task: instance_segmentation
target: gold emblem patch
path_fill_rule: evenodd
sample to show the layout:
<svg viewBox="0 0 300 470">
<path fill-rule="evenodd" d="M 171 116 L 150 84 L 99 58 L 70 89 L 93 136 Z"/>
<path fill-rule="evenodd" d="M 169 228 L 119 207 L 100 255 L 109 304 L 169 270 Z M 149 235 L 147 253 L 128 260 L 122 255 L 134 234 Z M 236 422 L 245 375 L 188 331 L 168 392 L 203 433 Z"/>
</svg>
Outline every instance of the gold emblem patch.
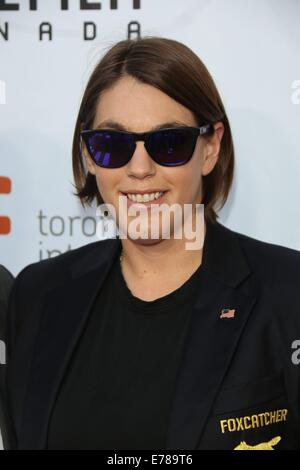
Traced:
<svg viewBox="0 0 300 470">
<path fill-rule="evenodd" d="M 253 446 L 248 444 L 244 441 L 241 441 L 241 442 L 238 446 L 233 449 L 236 450 L 274 450 L 273 446 L 277 445 L 281 438 L 280 436 L 277 436 L 267 442 L 263 442 Z"/>
</svg>

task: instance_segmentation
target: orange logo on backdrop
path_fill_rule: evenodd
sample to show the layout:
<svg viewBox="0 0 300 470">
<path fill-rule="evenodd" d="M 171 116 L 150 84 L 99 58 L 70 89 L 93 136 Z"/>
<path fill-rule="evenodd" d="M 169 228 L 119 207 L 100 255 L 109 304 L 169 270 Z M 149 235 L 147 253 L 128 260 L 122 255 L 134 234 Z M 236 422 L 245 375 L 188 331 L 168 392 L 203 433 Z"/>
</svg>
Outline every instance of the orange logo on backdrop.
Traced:
<svg viewBox="0 0 300 470">
<path fill-rule="evenodd" d="M 9 217 L 5 216 L 0 216 L 0 235 L 6 235 L 10 233 L 11 229 L 11 222 Z M 9 194 L 11 191 L 11 182 L 10 178 L 0 176 L 0 195 L 3 194 Z"/>
</svg>

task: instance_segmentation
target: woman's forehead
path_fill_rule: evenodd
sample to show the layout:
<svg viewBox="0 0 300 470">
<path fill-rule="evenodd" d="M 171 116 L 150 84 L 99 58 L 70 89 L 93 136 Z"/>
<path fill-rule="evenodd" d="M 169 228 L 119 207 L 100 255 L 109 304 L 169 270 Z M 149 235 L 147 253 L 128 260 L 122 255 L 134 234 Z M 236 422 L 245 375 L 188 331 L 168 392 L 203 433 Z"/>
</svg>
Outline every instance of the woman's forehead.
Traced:
<svg viewBox="0 0 300 470">
<path fill-rule="evenodd" d="M 126 77 L 121 79 L 112 87 L 104 91 L 98 99 L 94 121 L 94 125 L 98 127 L 98 123 L 106 121 L 111 121 L 127 128 L 143 127 L 148 129 L 162 124 L 176 121 L 183 124 L 192 125 L 196 124 L 193 113 L 187 108 L 176 101 L 160 90 L 150 85 L 142 83 Z"/>
</svg>

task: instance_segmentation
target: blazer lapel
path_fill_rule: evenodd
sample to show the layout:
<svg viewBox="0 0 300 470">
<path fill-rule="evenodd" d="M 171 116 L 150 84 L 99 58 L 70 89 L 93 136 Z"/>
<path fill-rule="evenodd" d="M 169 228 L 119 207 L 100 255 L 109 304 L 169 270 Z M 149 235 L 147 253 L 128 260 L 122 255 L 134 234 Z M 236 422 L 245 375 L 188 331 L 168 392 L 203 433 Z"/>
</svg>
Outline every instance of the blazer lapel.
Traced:
<svg viewBox="0 0 300 470">
<path fill-rule="evenodd" d="M 51 412 L 57 392 L 66 370 L 67 365 L 88 317 L 89 311 L 114 259 L 120 252 L 121 244 L 119 240 L 108 239 L 103 245 L 96 243 L 95 249 L 72 266 L 71 275 L 66 282 L 48 293 L 45 303 L 45 310 L 42 317 L 36 344 L 34 358 L 30 375 L 18 443 L 18 449 L 45 449 L 47 444 L 47 431 Z"/>
<path fill-rule="evenodd" d="M 201 437 L 220 386 L 233 357 L 243 330 L 255 303 L 255 289 L 249 279 L 241 285 L 249 276 L 250 272 L 235 234 L 218 224 L 214 226 L 208 226 L 205 240 L 201 274 L 199 287 L 191 315 L 190 323 L 181 365 L 179 369 L 171 410 L 167 439 L 167 449 L 187 449 L 192 450 L 201 447 Z M 235 318 L 221 319 L 220 315 L 223 308 L 235 309 Z"/>
</svg>

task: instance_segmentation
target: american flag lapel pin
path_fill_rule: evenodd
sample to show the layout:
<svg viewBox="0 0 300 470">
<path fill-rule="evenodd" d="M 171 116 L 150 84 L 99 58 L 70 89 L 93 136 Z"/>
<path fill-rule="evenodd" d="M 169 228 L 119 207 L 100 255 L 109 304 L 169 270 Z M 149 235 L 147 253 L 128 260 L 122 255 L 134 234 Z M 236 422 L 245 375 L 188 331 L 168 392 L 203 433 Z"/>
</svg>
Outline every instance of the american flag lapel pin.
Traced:
<svg viewBox="0 0 300 470">
<path fill-rule="evenodd" d="M 221 310 L 220 318 L 222 319 L 225 318 L 234 318 L 235 316 L 235 309 L 231 309 L 225 308 Z"/>
</svg>

